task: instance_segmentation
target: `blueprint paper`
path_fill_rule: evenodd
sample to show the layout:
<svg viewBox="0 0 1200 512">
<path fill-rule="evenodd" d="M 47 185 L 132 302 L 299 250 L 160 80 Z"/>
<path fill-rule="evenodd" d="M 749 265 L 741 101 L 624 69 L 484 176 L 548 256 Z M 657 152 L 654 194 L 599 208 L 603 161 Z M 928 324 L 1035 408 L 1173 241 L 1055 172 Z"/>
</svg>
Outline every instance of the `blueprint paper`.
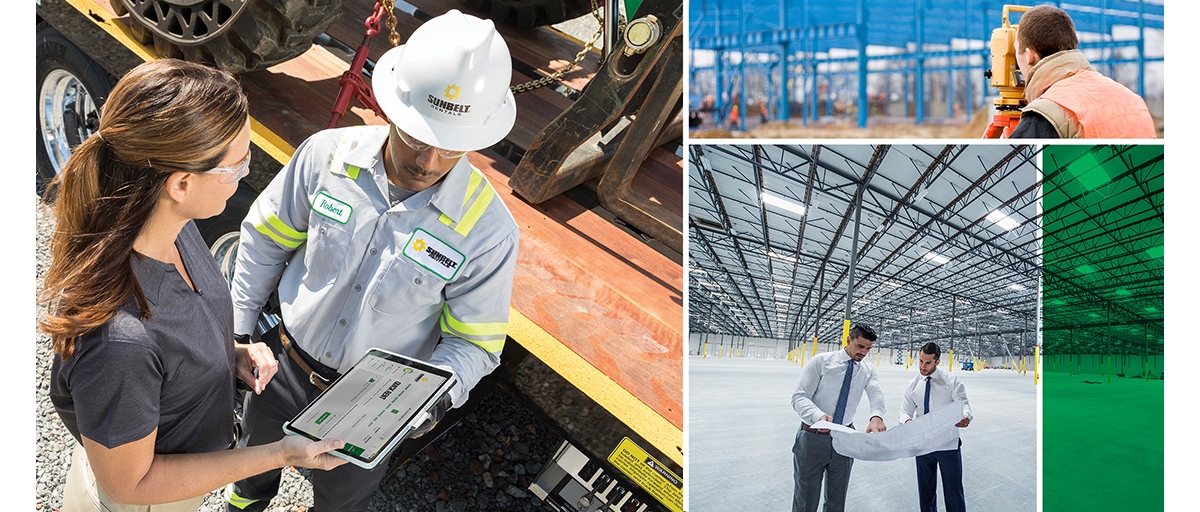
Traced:
<svg viewBox="0 0 1200 512">
<path fill-rule="evenodd" d="M 848 432 L 839 429 L 832 432 L 834 450 L 840 454 L 859 460 L 886 461 L 916 456 L 936 451 L 955 449 L 958 445 L 958 434 L 955 426 L 963 417 L 963 402 L 953 402 L 908 422 L 878 433 Z M 819 423 L 814 428 L 833 428 L 827 426 L 821 427 Z"/>
</svg>

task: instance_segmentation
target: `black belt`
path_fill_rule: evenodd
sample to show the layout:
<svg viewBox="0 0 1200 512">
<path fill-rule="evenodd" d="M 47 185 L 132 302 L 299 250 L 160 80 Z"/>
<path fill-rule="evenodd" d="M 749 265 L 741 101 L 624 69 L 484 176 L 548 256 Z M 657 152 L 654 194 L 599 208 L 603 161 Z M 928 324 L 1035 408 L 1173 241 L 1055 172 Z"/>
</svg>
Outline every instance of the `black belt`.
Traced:
<svg viewBox="0 0 1200 512">
<path fill-rule="evenodd" d="M 279 326 L 279 338 L 282 346 L 301 370 L 308 374 L 310 382 L 323 392 L 330 384 L 340 376 L 338 372 L 316 360 L 291 341 L 289 334 L 281 322 Z"/>
</svg>

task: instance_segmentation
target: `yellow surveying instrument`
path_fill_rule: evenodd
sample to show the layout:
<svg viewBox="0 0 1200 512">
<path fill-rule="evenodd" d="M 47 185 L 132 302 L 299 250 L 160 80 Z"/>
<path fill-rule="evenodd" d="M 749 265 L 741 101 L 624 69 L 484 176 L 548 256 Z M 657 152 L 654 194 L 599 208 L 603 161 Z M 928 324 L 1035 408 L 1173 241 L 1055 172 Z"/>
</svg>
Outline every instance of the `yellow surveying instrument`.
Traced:
<svg viewBox="0 0 1200 512">
<path fill-rule="evenodd" d="M 990 80 L 990 85 L 999 89 L 999 96 L 993 99 L 995 113 L 982 138 L 1007 138 L 1015 129 L 1020 120 L 1021 110 L 1026 104 L 1024 94 L 1025 81 L 1017 66 L 1015 44 L 1019 25 L 1010 25 L 1009 19 L 1010 13 L 1022 13 L 1028 11 L 1030 7 L 1011 5 L 1004 5 L 1002 11 L 1002 26 L 993 30 L 990 45 L 991 69 L 985 71 L 985 77 Z"/>
</svg>

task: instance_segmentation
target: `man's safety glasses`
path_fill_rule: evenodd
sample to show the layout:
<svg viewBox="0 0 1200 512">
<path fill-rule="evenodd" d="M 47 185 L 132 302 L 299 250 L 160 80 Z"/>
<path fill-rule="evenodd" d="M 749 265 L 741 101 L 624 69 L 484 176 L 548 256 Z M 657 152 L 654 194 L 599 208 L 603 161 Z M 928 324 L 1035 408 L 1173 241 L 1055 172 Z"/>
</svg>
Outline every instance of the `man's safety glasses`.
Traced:
<svg viewBox="0 0 1200 512">
<path fill-rule="evenodd" d="M 412 149 L 419 152 L 423 152 L 429 149 L 433 148 L 440 157 L 447 159 L 455 159 L 463 156 L 469 151 L 456 151 L 437 148 L 414 139 L 403 131 L 397 128 L 396 130 L 403 141 Z"/>
</svg>

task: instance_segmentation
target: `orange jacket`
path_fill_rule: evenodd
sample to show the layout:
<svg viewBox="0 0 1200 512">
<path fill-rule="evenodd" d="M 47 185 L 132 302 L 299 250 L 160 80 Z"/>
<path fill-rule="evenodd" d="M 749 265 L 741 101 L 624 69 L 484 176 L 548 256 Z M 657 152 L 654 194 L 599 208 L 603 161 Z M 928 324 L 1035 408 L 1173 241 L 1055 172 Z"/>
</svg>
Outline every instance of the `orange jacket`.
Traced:
<svg viewBox="0 0 1200 512">
<path fill-rule="evenodd" d="M 1077 49 L 1057 53 L 1038 62 L 1033 69 L 1025 93 L 1030 104 L 1024 109 L 1036 111 L 1052 123 L 1061 137 L 1104 138 L 1156 138 L 1154 122 L 1143 99 L 1121 84 L 1091 69 L 1085 57 Z"/>
</svg>

